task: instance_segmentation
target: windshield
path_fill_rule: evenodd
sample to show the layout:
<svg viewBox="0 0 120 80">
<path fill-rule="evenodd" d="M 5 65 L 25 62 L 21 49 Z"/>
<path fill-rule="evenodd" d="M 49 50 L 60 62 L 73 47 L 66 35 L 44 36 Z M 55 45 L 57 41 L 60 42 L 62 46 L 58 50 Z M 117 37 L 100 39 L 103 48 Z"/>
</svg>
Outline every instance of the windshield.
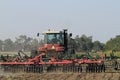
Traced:
<svg viewBox="0 0 120 80">
<path fill-rule="evenodd" d="M 45 39 L 48 45 L 49 44 L 63 44 L 63 34 L 61 33 L 47 33 L 46 35 L 46 39 Z"/>
</svg>

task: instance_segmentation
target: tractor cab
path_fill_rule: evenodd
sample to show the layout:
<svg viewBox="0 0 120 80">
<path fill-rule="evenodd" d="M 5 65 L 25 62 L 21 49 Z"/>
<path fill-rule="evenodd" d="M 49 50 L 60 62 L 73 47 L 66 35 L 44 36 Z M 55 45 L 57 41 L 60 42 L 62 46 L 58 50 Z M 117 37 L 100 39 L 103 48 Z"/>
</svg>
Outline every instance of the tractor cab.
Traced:
<svg viewBox="0 0 120 80">
<path fill-rule="evenodd" d="M 63 34 L 61 31 L 48 31 L 44 33 L 45 38 L 44 36 L 45 44 L 56 44 L 63 45 L 64 44 L 63 41 L 64 43 Z"/>
<path fill-rule="evenodd" d="M 66 45 L 67 41 L 65 40 L 67 40 L 66 36 L 67 38 L 66 34 L 67 35 L 65 30 L 63 31 L 55 31 L 49 30 L 43 33 L 44 37 L 44 46 L 43 47 L 39 47 L 38 50 L 39 51 L 51 51 L 60 52 L 64 52 L 66 48 L 66 47 L 67 43 Z"/>
<path fill-rule="evenodd" d="M 43 33 L 44 37 L 44 48 L 48 50 L 54 50 L 59 51 L 63 51 L 64 47 L 64 36 L 62 31 L 53 31 L 49 30 Z M 62 48 L 62 50 L 59 49 Z"/>
</svg>

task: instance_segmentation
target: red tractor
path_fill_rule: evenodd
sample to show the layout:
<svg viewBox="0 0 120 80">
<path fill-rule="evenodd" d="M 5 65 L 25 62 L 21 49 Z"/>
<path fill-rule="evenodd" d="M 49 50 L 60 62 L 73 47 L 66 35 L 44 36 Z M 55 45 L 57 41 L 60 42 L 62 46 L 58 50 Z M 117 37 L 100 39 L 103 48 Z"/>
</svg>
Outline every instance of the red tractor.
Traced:
<svg viewBox="0 0 120 80">
<path fill-rule="evenodd" d="M 31 51 L 34 53 L 31 53 L 31 56 L 34 57 L 37 55 L 41 54 L 42 53 L 46 53 L 44 54 L 50 58 L 53 58 L 57 60 L 57 61 L 63 59 L 64 59 L 68 56 L 66 55 L 69 55 L 68 51 L 70 51 L 68 48 L 68 37 L 70 39 L 69 35 L 68 34 L 66 29 L 62 31 L 53 31 L 49 30 L 43 33 L 44 37 L 44 46 L 42 47 L 38 47 L 38 50 L 36 51 Z M 39 36 L 39 32 L 37 35 Z M 74 50 L 74 48 L 71 49 Z"/>
</svg>

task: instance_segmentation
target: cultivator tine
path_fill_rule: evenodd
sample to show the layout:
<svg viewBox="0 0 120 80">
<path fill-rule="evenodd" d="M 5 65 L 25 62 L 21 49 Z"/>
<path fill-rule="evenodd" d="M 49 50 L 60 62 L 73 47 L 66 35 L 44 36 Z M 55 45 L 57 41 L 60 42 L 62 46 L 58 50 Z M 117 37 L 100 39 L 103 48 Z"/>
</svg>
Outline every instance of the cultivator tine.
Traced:
<svg viewBox="0 0 120 80">
<path fill-rule="evenodd" d="M 13 73 L 18 72 L 26 72 L 31 73 L 29 72 L 37 73 L 41 73 L 46 69 L 48 73 L 49 72 L 54 72 L 58 71 L 62 72 L 60 71 L 65 72 L 72 72 L 76 73 L 77 72 L 78 73 L 83 72 L 85 66 L 86 68 L 85 67 L 86 72 L 99 72 L 97 73 L 101 72 L 105 72 L 106 68 L 107 67 L 103 64 L 99 65 L 95 64 L 88 64 L 87 66 L 77 65 L 65 65 L 61 66 L 55 65 L 46 66 L 46 67 L 45 69 L 45 65 L 44 67 L 41 65 L 25 65 L 27 66 L 21 65 L 2 65 L 2 67 L 3 67 L 5 72 L 15 72 Z"/>
<path fill-rule="evenodd" d="M 34 64 L 33 68 L 33 72 L 36 73 L 36 66 Z"/>
<path fill-rule="evenodd" d="M 8 66 L 3 65 L 4 72 L 7 72 L 5 71 L 10 70 L 6 67 Z"/>
<path fill-rule="evenodd" d="M 76 66 L 73 66 L 73 71 L 71 72 L 76 72 Z"/>
<path fill-rule="evenodd" d="M 105 65 L 104 64 L 100 65 L 94 64 L 88 64 L 88 66 L 86 66 L 86 72 L 105 72 L 106 68 L 105 70 Z"/>
<path fill-rule="evenodd" d="M 80 66 L 82 65 L 78 66 L 78 71 L 79 73 L 82 72 L 82 66 Z"/>
<path fill-rule="evenodd" d="M 33 72 L 34 73 L 40 73 L 44 72 L 45 69 L 47 72 L 59 72 L 57 71 L 62 72 L 70 73 L 68 72 L 79 73 L 84 72 L 84 70 L 89 73 L 93 73 L 108 72 L 119 72 L 119 69 L 118 70 L 114 70 L 114 68 L 112 67 L 108 68 L 108 65 L 102 64 L 86 64 L 88 65 L 84 64 L 86 65 L 52 65 L 48 66 L 47 64 L 47 66 L 37 65 L 1 65 L 1 68 L 3 68 L 4 72 L 13 72 L 11 73 L 20 72 L 25 72 L 29 73 Z M 118 67 L 119 68 L 119 64 Z"/>
<path fill-rule="evenodd" d="M 62 69 L 63 72 L 82 72 L 82 66 L 78 66 L 68 65 L 64 65 Z"/>
<path fill-rule="evenodd" d="M 65 72 L 65 66 L 63 64 L 62 68 L 62 72 Z"/>
<path fill-rule="evenodd" d="M 57 70 L 55 71 L 59 71 L 62 72 L 62 67 L 57 65 Z"/>
<path fill-rule="evenodd" d="M 4 70 L 4 72 L 10 72 L 15 73 L 16 72 L 20 72 L 24 71 L 24 66 L 22 65 L 3 65 L 2 67 Z"/>
<path fill-rule="evenodd" d="M 78 66 L 75 66 L 74 72 L 78 72 Z"/>
<path fill-rule="evenodd" d="M 79 66 L 76 66 L 76 72 L 79 73 Z"/>
<path fill-rule="evenodd" d="M 63 65 L 65 66 L 62 66 L 58 65 L 60 66 L 56 65 L 49 65 L 47 68 L 47 72 L 57 72 L 55 71 L 63 72 L 67 72 L 68 70 L 67 66 Z"/>
<path fill-rule="evenodd" d="M 72 65 L 71 67 L 71 72 L 73 72 L 74 71 L 74 67 Z"/>
<path fill-rule="evenodd" d="M 36 73 L 36 65 L 34 65 L 33 68 L 33 72 Z"/>
<path fill-rule="evenodd" d="M 24 71 L 28 73 L 29 71 L 29 67 L 28 66 L 24 68 L 26 69 Z"/>
<path fill-rule="evenodd" d="M 17 66 L 15 65 L 11 65 L 11 69 L 14 74 L 15 72 L 15 68 L 17 71 Z"/>
<path fill-rule="evenodd" d="M 28 65 L 24 66 L 24 71 L 28 73 L 32 72 L 35 73 L 41 73 L 43 71 L 43 67 L 40 65 Z"/>
<path fill-rule="evenodd" d="M 66 72 L 69 72 L 69 66 L 66 65 Z"/>
</svg>

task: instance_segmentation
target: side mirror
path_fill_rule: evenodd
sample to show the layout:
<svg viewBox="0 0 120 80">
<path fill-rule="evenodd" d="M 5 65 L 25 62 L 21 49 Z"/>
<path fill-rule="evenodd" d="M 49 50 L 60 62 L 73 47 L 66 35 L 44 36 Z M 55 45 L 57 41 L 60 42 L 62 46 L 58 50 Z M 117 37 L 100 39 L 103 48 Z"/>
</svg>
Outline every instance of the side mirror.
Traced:
<svg viewBox="0 0 120 80">
<path fill-rule="evenodd" d="M 69 37 L 72 37 L 72 33 L 71 34 L 70 32 Z"/>
<path fill-rule="evenodd" d="M 37 33 L 37 37 L 39 37 L 39 35 L 41 34 Z"/>
</svg>

